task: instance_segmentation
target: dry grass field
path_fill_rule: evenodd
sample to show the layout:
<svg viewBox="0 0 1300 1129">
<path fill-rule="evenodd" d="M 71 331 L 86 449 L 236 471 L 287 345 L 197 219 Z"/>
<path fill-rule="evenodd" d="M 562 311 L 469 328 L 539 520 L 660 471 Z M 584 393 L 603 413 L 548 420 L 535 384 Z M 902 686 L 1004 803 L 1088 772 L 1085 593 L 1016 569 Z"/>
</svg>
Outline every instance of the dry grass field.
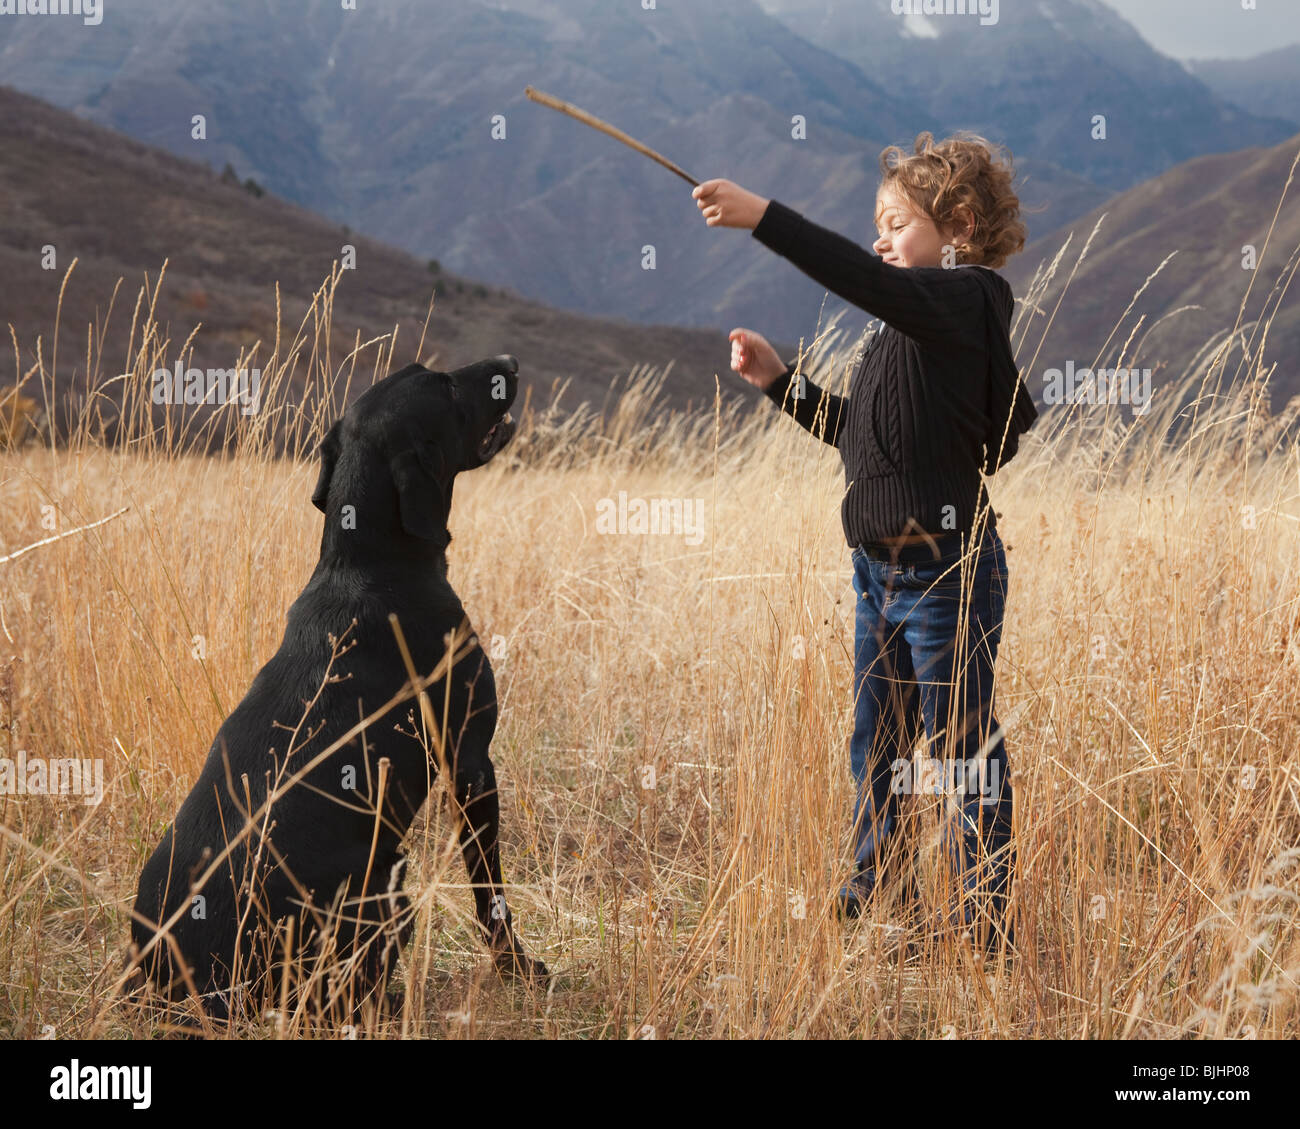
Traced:
<svg viewBox="0 0 1300 1129">
<path fill-rule="evenodd" d="M 1279 416 L 1267 411 L 1265 325 L 1244 333 L 1251 351 L 1209 348 L 1195 370 L 1162 385 L 1144 417 L 1121 405 L 1071 405 L 1043 418 L 990 488 L 1009 555 L 1010 584 L 997 690 L 1016 790 L 1018 951 L 1006 961 L 979 961 L 953 942 L 899 954 L 888 941 L 897 883 L 864 922 L 837 921 L 831 901 L 847 866 L 852 590 L 838 512 L 843 477 L 837 454 L 770 409 L 681 417 L 656 406 L 656 374 L 636 372 L 604 415 L 557 406 L 524 412 L 519 438 L 490 466 L 458 480 L 449 574 L 495 663 L 502 709 L 493 751 L 503 794 L 504 867 L 520 935 L 557 975 L 546 996 L 500 984 L 472 931 L 471 901 L 446 810 L 432 800 L 411 832 L 407 886 L 419 911 L 402 967 L 404 1009 L 364 1035 L 449 1037 L 1293 1038 L 1300 1034 L 1300 481 L 1295 401 Z M 323 386 L 364 383 L 423 353 L 414 341 L 363 343 L 350 359 L 314 353 L 312 320 L 263 359 L 263 405 L 229 458 L 187 456 L 178 432 L 146 426 L 147 375 L 178 355 L 162 334 L 139 332 L 125 388 L 136 440 L 111 450 L 95 443 L 93 418 L 70 444 L 0 452 L 0 755 L 102 761 L 103 802 L 72 796 L 0 795 L 0 1036 L 147 1037 L 155 1028 L 115 997 L 137 874 L 196 776 L 216 729 L 279 643 L 286 610 L 315 566 L 322 518 L 309 502 L 324 410 L 298 418 L 298 458 L 273 456 L 265 421 L 296 413 L 278 395 L 292 369 Z M 701 500 L 701 536 L 599 532 L 598 504 L 619 497 Z M 905 797 L 923 890 L 935 897 L 938 795 Z M 270 1013 L 230 1037 L 341 1037 L 300 1013 Z M 853 350 L 830 329 L 814 354 L 841 377 Z M 1046 319 L 1016 328 L 1022 366 L 1031 362 Z M 55 370 L 46 357 L 25 387 L 36 400 Z"/>
</svg>

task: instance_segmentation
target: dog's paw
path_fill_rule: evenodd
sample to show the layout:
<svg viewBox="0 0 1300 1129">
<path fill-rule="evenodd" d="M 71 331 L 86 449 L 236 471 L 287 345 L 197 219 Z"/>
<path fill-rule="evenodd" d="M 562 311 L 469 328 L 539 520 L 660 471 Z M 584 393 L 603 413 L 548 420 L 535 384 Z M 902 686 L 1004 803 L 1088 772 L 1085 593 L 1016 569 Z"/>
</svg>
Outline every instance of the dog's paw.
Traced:
<svg viewBox="0 0 1300 1129">
<path fill-rule="evenodd" d="M 529 987 L 545 992 L 549 984 L 551 974 L 544 963 L 530 956 L 516 943 L 501 947 L 494 947 L 492 954 L 494 966 L 498 974 L 504 981 L 524 984 Z"/>
</svg>

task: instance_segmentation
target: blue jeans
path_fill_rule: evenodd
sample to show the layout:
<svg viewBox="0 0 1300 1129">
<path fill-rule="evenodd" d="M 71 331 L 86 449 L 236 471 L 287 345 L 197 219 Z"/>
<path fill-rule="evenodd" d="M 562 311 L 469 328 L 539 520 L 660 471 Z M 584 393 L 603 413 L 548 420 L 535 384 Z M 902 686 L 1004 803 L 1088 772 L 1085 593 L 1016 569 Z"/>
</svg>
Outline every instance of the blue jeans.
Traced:
<svg viewBox="0 0 1300 1129">
<path fill-rule="evenodd" d="M 941 918 L 946 926 L 972 925 L 981 919 L 1002 921 L 1014 860 L 1011 839 L 1013 801 L 1005 747 L 994 716 L 993 670 L 1002 628 L 1007 580 L 1006 553 L 995 529 L 985 529 L 976 556 L 962 550 L 972 535 L 954 534 L 936 540 L 938 556 L 930 545 L 898 547 L 870 546 L 854 549 L 855 629 L 855 721 L 849 756 L 856 787 L 853 834 L 856 872 L 849 885 L 860 900 L 870 897 L 887 852 L 901 865 L 910 849 L 898 845 L 900 794 L 944 790 L 940 843 L 953 877 Z M 924 727 L 926 749 L 920 772 L 911 755 Z"/>
</svg>

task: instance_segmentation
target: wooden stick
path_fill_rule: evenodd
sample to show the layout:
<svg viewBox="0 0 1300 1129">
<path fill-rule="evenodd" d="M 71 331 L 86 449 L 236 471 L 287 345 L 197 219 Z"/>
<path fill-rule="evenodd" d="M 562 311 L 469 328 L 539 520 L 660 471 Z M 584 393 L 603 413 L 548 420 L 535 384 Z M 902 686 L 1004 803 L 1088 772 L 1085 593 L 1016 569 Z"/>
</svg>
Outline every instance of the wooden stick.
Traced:
<svg viewBox="0 0 1300 1129">
<path fill-rule="evenodd" d="M 699 182 L 678 166 L 661 155 L 609 124 L 579 108 L 528 86 L 524 91 L 528 98 L 568 115 L 618 140 L 667 168 L 692 185 L 697 187 Z"/>
</svg>

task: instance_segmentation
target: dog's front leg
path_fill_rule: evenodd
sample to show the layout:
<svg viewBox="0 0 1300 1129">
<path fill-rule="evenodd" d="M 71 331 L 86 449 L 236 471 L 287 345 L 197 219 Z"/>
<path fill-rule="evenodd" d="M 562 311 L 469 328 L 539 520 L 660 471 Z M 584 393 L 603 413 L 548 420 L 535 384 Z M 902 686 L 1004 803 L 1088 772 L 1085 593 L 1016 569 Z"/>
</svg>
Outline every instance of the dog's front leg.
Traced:
<svg viewBox="0 0 1300 1129">
<path fill-rule="evenodd" d="M 460 841 L 476 904 L 476 916 L 485 940 L 491 950 L 496 967 L 502 975 L 521 978 L 544 987 L 549 973 L 544 964 L 528 956 L 513 931 L 511 914 L 505 899 L 498 847 L 499 807 L 495 774 L 491 761 L 484 757 L 471 760 L 472 766 L 458 762 L 456 776 L 457 799 L 463 813 Z"/>
</svg>

